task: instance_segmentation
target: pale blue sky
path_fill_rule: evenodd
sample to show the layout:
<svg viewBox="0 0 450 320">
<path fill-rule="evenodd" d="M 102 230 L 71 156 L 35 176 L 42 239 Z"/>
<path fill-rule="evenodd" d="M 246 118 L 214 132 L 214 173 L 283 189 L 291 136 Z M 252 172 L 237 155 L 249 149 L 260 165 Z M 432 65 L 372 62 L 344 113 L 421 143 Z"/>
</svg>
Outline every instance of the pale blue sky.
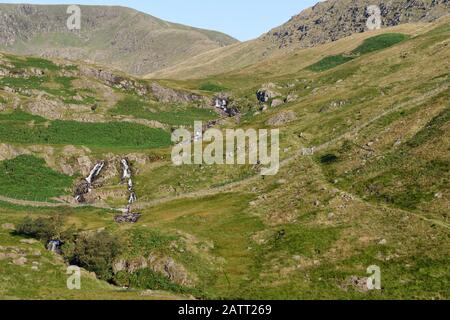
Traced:
<svg viewBox="0 0 450 320">
<path fill-rule="evenodd" d="M 77 0 L 75 4 L 121 5 L 133 8 L 139 10 L 168 21 L 185 24 L 196 27 L 210 29 L 220 31 L 228 34 L 242 41 L 255 38 L 275 27 L 289 20 L 292 16 L 297 14 L 303 9 L 312 6 L 320 0 L 146 0 L 127 0 Z M 73 4 L 64 0 L 43 0 L 1 1 L 0 2 L 7 3 L 57 4 Z"/>
</svg>

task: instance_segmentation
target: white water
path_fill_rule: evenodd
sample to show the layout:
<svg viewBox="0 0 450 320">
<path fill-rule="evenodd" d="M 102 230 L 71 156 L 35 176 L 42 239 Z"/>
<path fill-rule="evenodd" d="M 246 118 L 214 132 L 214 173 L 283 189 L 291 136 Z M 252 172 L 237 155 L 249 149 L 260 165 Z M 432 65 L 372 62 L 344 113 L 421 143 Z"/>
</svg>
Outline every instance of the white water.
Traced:
<svg viewBox="0 0 450 320">
<path fill-rule="evenodd" d="M 89 175 L 85 180 L 90 184 L 92 184 L 93 179 L 94 179 L 99 176 L 99 175 L 104 167 L 105 164 L 104 161 L 100 161 L 102 162 L 97 163 L 91 171 Z"/>
<path fill-rule="evenodd" d="M 127 185 L 129 193 L 127 212 L 130 213 L 131 209 L 130 205 L 134 203 L 137 201 L 137 197 L 135 192 L 134 191 L 134 185 L 132 179 L 132 173 L 128 162 L 126 158 L 121 160 L 122 168 L 122 180 L 128 179 L 127 181 Z"/>
<path fill-rule="evenodd" d="M 123 180 L 132 178 L 131 177 L 131 171 L 127 160 L 126 159 L 122 159 L 121 161 L 123 170 L 122 179 Z"/>
<path fill-rule="evenodd" d="M 57 252 L 57 250 L 60 244 L 60 242 L 55 240 L 51 240 L 53 241 L 49 241 L 47 245 L 47 249 L 52 252 Z"/>
<path fill-rule="evenodd" d="M 132 204 L 137 201 L 137 197 L 135 193 L 133 192 L 131 192 L 128 202 L 128 204 Z"/>
<path fill-rule="evenodd" d="M 99 161 L 90 172 L 89 176 L 85 178 L 85 182 L 86 181 L 88 185 L 87 192 L 83 191 L 80 191 L 80 193 L 75 195 L 75 201 L 78 202 L 82 202 L 83 196 L 84 194 L 89 193 L 92 191 L 91 185 L 95 179 L 99 176 L 105 165 L 105 161 Z"/>
</svg>

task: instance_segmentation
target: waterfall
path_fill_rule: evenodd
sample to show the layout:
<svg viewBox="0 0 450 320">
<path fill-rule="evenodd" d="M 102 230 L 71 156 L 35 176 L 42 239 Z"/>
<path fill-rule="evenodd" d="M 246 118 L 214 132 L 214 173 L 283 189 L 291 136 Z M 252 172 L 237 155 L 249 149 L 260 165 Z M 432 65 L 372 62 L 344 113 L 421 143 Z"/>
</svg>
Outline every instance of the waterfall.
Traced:
<svg viewBox="0 0 450 320">
<path fill-rule="evenodd" d="M 130 169 L 128 161 L 126 159 L 122 159 L 121 162 L 123 170 L 122 179 L 123 180 L 127 179 L 131 179 L 131 169 Z"/>
<path fill-rule="evenodd" d="M 92 191 L 92 184 L 100 175 L 105 166 L 105 161 L 99 161 L 90 172 L 88 176 L 81 182 L 80 182 L 76 188 L 74 198 L 77 203 L 81 203 L 85 202 L 85 200 L 84 196 Z"/>
<path fill-rule="evenodd" d="M 132 179 L 132 174 L 131 169 L 129 163 L 127 159 L 123 159 L 121 160 L 122 168 L 122 180 L 124 180 L 128 179 L 127 182 L 127 186 L 130 196 L 129 194 L 128 204 L 130 205 L 137 201 L 137 197 L 135 192 L 134 191 L 134 187 Z"/>
<path fill-rule="evenodd" d="M 128 203 L 123 213 L 115 217 L 115 221 L 118 223 L 136 223 L 142 214 L 137 213 L 133 213 L 131 208 L 132 204 L 137 201 L 137 196 L 134 190 L 134 185 L 132 179 L 132 172 L 129 163 L 127 159 L 121 159 L 122 169 L 122 181 L 127 180 L 127 187 L 129 194 Z"/>
<path fill-rule="evenodd" d="M 129 197 L 128 204 L 130 204 L 130 205 L 136 202 L 137 201 L 137 197 L 135 193 L 136 192 L 131 192 L 130 196 Z"/>
<path fill-rule="evenodd" d="M 92 184 L 93 180 L 98 177 L 104 167 L 105 164 L 104 161 L 100 161 L 102 162 L 97 163 L 91 171 L 89 175 L 85 180 L 90 184 Z"/>
<path fill-rule="evenodd" d="M 47 244 L 47 250 L 48 250 L 52 252 L 59 253 L 61 244 L 62 244 L 61 241 L 57 240 L 50 240 Z"/>
</svg>

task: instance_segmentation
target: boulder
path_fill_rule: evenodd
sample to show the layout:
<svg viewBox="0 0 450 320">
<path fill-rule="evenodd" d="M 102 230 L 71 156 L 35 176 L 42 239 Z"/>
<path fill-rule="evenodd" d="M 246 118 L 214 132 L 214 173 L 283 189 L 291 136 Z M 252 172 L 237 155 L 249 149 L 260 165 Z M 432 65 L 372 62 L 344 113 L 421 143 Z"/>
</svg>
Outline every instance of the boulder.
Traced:
<svg viewBox="0 0 450 320">
<path fill-rule="evenodd" d="M 298 100 L 298 95 L 291 93 L 286 97 L 285 102 L 288 103 L 293 102 Z"/>
<path fill-rule="evenodd" d="M 141 216 L 141 214 L 137 213 L 124 213 L 120 215 L 118 215 L 115 217 L 115 221 L 118 223 L 134 223 L 138 222 L 138 221 Z"/>
<path fill-rule="evenodd" d="M 280 99 L 274 99 L 271 104 L 271 107 L 277 107 L 285 103 L 284 102 L 284 101 Z"/>
<path fill-rule="evenodd" d="M 28 260 L 24 257 L 20 257 L 18 258 L 13 260 L 13 264 L 18 265 L 20 265 L 21 266 L 26 264 Z"/>
<path fill-rule="evenodd" d="M 160 273 L 164 275 L 173 282 L 177 284 L 187 286 L 192 285 L 194 281 L 190 278 L 188 273 L 184 266 L 176 262 L 170 257 L 161 257 L 150 255 L 148 262 L 149 267 L 154 271 Z"/>
</svg>

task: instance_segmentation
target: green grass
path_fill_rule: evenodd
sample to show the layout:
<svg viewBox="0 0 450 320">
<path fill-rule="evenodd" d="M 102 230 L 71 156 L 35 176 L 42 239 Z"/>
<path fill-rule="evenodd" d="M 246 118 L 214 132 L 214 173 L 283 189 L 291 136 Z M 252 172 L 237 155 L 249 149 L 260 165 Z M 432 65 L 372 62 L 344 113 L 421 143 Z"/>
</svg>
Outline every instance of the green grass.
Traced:
<svg viewBox="0 0 450 320">
<path fill-rule="evenodd" d="M 431 159 L 423 159 L 415 154 L 417 149 L 427 145 L 440 144 L 439 137 L 445 135 L 444 127 L 450 119 L 450 108 L 447 107 L 429 122 L 410 139 L 398 148 L 386 153 L 383 158 L 374 161 L 362 168 L 357 168 L 342 176 L 341 186 L 346 189 L 350 189 L 363 197 L 375 202 L 383 202 L 407 210 L 414 210 L 421 208 L 434 199 L 434 194 L 448 189 L 448 178 L 450 170 L 450 162 L 444 158 L 437 156 Z M 331 180 L 335 179 L 333 167 L 326 169 Z M 393 121 L 392 117 L 386 117 L 385 121 Z M 398 113 L 393 115 L 394 119 L 398 117 Z M 325 163 L 332 166 L 335 162 Z"/>
<path fill-rule="evenodd" d="M 39 122 L 43 122 L 47 121 L 43 118 L 39 116 L 33 115 L 29 113 L 25 112 L 21 110 L 16 109 L 12 112 L 6 113 L 0 113 L 0 121 L 9 121 L 26 122 L 30 121 Z"/>
<path fill-rule="evenodd" d="M 46 166 L 45 161 L 42 159 L 27 155 L 23 155 L 11 160 L 6 160 L 0 163 L 0 194 L 19 199 L 45 201 L 51 198 L 67 194 L 72 184 L 72 178 L 54 171 Z"/>
<path fill-rule="evenodd" d="M 0 141 L 12 143 L 30 144 L 79 145 L 77 146 L 99 147 L 132 148 L 136 147 L 143 148 L 154 148 L 165 147 L 171 145 L 170 134 L 161 129 L 150 128 L 139 124 L 114 122 L 106 123 L 84 123 L 72 121 L 53 121 L 48 124 L 39 124 L 31 126 L 25 121 L 13 121 L 9 120 L 5 121 L 0 119 Z"/>
<path fill-rule="evenodd" d="M 333 56 L 329 56 L 324 58 L 318 62 L 308 67 L 309 70 L 316 72 L 320 72 L 331 69 L 354 59 L 354 57 L 341 55 L 335 55 Z"/>
<path fill-rule="evenodd" d="M 434 118 L 427 124 L 426 128 L 420 131 L 407 143 L 410 148 L 414 148 L 419 146 L 436 137 L 445 135 L 445 131 L 442 127 L 450 121 L 450 107 L 447 107 L 438 115 Z"/>
<path fill-rule="evenodd" d="M 204 82 L 206 83 L 202 83 L 199 87 L 199 90 L 213 92 L 220 92 L 228 90 L 226 87 L 214 83 L 208 82 Z"/>
<path fill-rule="evenodd" d="M 17 78 L 13 77 L 4 77 L 0 78 L 0 86 L 6 86 L 14 88 L 29 89 L 41 89 L 43 84 L 49 79 L 46 77 L 40 77 L 32 76 L 34 77 L 24 78 L 20 78 L 22 77 Z"/>
<path fill-rule="evenodd" d="M 186 106 L 167 106 L 162 104 L 152 105 L 138 98 L 138 97 L 129 96 L 120 101 L 112 111 L 112 114 L 117 115 L 130 115 L 142 119 L 153 120 L 170 125 L 193 125 L 194 121 L 208 121 L 216 118 L 219 116 L 212 110 Z"/>
<path fill-rule="evenodd" d="M 177 240 L 180 237 L 165 234 L 160 231 L 156 230 L 149 230 L 141 227 L 132 230 L 129 239 L 131 245 L 131 249 L 128 254 L 135 256 L 141 256 L 148 257 L 152 252 L 159 251 L 166 251 L 169 247 L 172 242 Z"/>
<path fill-rule="evenodd" d="M 0 86 L 7 86 L 13 88 L 17 88 L 21 89 L 32 90 L 32 89 L 45 91 L 47 93 L 57 97 L 61 99 L 64 103 L 71 104 L 84 104 L 95 103 L 96 99 L 90 96 L 86 97 L 82 100 L 78 101 L 73 98 L 78 93 L 72 86 L 71 81 L 75 79 L 71 77 L 55 77 L 45 76 L 41 77 L 33 76 L 28 78 L 17 77 L 4 77 L 0 79 Z M 52 82 L 52 81 L 60 86 L 59 88 L 48 87 L 48 83 Z"/>
<path fill-rule="evenodd" d="M 135 289 L 157 290 L 161 290 L 184 294 L 195 293 L 195 290 L 190 289 L 177 284 L 172 282 L 168 278 L 161 274 L 153 271 L 147 268 L 148 269 L 142 269 L 132 273 L 119 272 L 116 276 L 117 280 L 119 278 L 121 283 L 128 285 Z"/>
<path fill-rule="evenodd" d="M 271 238 L 268 244 L 263 251 L 266 250 L 263 254 L 269 254 L 273 251 L 286 251 L 293 255 L 299 255 L 307 257 L 313 257 L 326 251 L 331 245 L 335 241 L 339 239 L 339 229 L 335 228 L 306 228 L 300 224 L 288 225 L 283 228 L 283 237 L 281 234 L 277 233 Z"/>
<path fill-rule="evenodd" d="M 40 58 L 32 57 L 20 58 L 15 56 L 7 55 L 8 60 L 13 64 L 15 68 L 21 69 L 28 68 L 33 68 L 44 69 L 52 71 L 57 71 L 61 69 L 59 66 L 52 62 L 52 61 Z"/>
<path fill-rule="evenodd" d="M 383 34 L 364 40 L 362 44 L 355 49 L 348 55 L 339 54 L 339 55 L 328 56 L 306 68 L 315 72 L 320 72 L 325 71 L 331 69 L 348 62 L 362 55 L 388 48 L 409 38 L 409 36 L 403 34 L 397 33 L 386 33 L 388 34 Z"/>
<path fill-rule="evenodd" d="M 398 33 L 388 33 L 384 34 L 369 38 L 363 41 L 363 43 L 351 52 L 356 55 L 361 55 L 388 48 L 394 45 L 404 41 L 410 37 L 406 35 Z"/>
</svg>

